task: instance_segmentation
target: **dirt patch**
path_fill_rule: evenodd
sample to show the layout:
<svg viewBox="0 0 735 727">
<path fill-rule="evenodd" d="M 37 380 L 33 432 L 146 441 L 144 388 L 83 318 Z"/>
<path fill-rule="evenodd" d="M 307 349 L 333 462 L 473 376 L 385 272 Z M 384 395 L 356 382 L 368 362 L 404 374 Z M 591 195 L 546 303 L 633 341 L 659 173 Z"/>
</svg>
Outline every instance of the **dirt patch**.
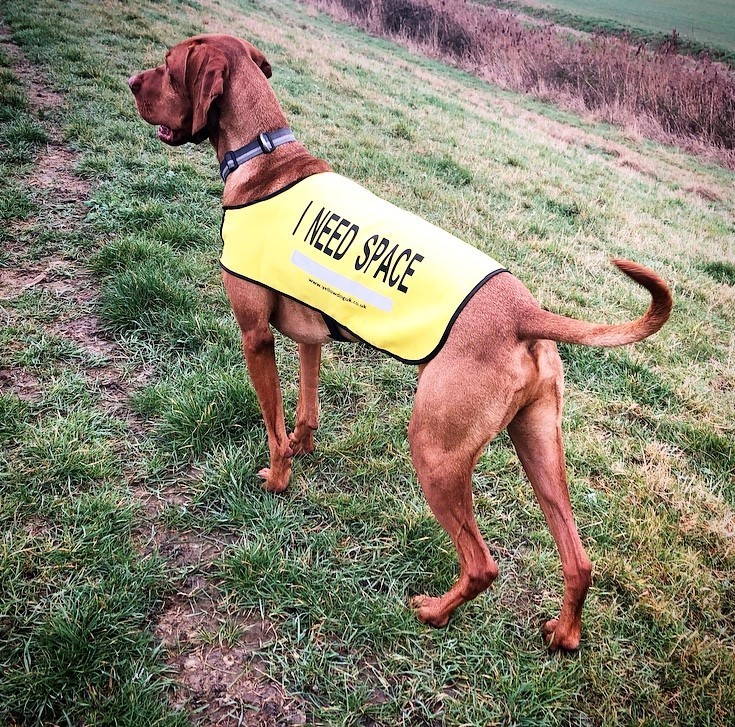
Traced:
<svg viewBox="0 0 735 727">
<path fill-rule="evenodd" d="M 50 258 L 27 264 L 11 266 L 0 269 L 0 299 L 9 300 L 19 296 L 28 290 L 35 287 L 42 287 L 53 293 L 61 295 L 67 293 L 76 292 L 79 286 L 71 283 L 70 278 L 74 277 L 74 272 L 65 261 Z"/>
<path fill-rule="evenodd" d="M 61 231 L 72 229 L 86 217 L 86 201 L 91 193 L 91 184 L 74 173 L 78 155 L 71 149 L 62 145 L 58 139 L 52 138 L 46 149 L 38 157 L 29 181 L 30 186 L 39 191 L 42 203 L 44 227 Z"/>
<path fill-rule="evenodd" d="M 51 519 L 41 516 L 34 516 L 24 522 L 22 527 L 29 537 L 35 539 L 51 537 L 57 527 L 55 523 Z"/>
<path fill-rule="evenodd" d="M 39 68 L 26 59 L 21 49 L 12 41 L 10 31 L 0 24 L 0 47 L 13 60 L 13 71 L 29 89 L 29 100 L 32 106 L 42 110 L 54 109 L 63 103 L 62 95 L 52 90 L 49 86 Z"/>
<path fill-rule="evenodd" d="M 40 283 L 45 280 L 47 276 L 47 272 L 36 266 L 22 270 L 13 267 L 0 269 L 0 300 L 9 300 L 20 295 L 28 289 Z"/>
<path fill-rule="evenodd" d="M 145 511 L 146 519 L 150 521 L 156 520 L 160 515 L 164 508 L 170 505 L 184 507 L 188 506 L 192 500 L 183 490 L 184 486 L 176 484 L 168 487 L 155 494 L 144 488 L 136 488 L 134 495 L 138 501 L 142 503 Z M 190 479 L 188 473 L 183 473 L 179 479 L 185 481 Z"/>
<path fill-rule="evenodd" d="M 69 299 L 77 308 L 77 313 L 96 301 L 97 297 L 97 290 L 91 277 L 83 270 L 65 260 L 50 258 L 29 262 L 25 257 L 28 253 L 16 246 L 10 253 L 8 266 L 0 269 L 0 300 L 9 301 L 22 295 L 33 288 L 45 291 L 52 296 Z"/>
<path fill-rule="evenodd" d="M 247 725 L 302 725 L 307 723 L 304 713 L 286 702 L 281 691 L 277 687 L 269 685 L 260 678 L 249 678 L 245 668 L 248 658 L 241 646 L 233 648 L 221 647 L 203 648 L 192 654 L 180 657 L 182 663 L 179 678 L 187 693 L 186 702 L 198 716 L 196 720 L 198 724 L 214 724 L 226 726 Z"/>
<path fill-rule="evenodd" d="M 178 659 L 179 671 L 178 680 L 183 688 L 179 696 L 174 698 L 174 704 L 181 706 L 185 704 L 196 714 L 196 723 L 221 725 L 229 727 L 239 725 L 306 725 L 305 713 L 288 702 L 279 688 L 264 681 L 262 676 L 249 668 L 252 659 L 241 644 L 231 648 L 224 646 L 203 647 Z"/>
<path fill-rule="evenodd" d="M 112 358 L 120 354 L 120 348 L 106 337 L 100 319 L 94 315 L 88 314 L 55 325 L 51 330 L 56 334 L 64 337 L 75 342 L 87 351 L 108 358 Z"/>
<path fill-rule="evenodd" d="M 73 221 L 82 220 L 86 212 L 84 202 L 89 196 L 91 184 L 74 173 L 78 154 L 63 144 L 59 128 L 54 124 L 45 124 L 45 130 L 49 138 L 48 147 L 38 156 L 28 184 L 42 192 L 46 203 L 42 205 L 44 226 L 55 229 L 69 227 Z M 0 47 L 12 60 L 14 73 L 25 87 L 31 107 L 44 117 L 61 108 L 64 101 L 63 96 L 51 89 L 41 70 L 27 59 L 20 48 L 12 42 L 8 29 L 0 25 Z"/>
<path fill-rule="evenodd" d="M 188 507 L 191 503 L 184 489 L 171 487 L 156 498 L 144 490 L 138 493 L 150 520 L 147 531 L 142 527 L 138 529 L 139 548 L 143 554 L 157 554 L 166 561 L 168 567 L 182 575 L 175 594 L 168 598 L 154 624 L 154 634 L 161 641 L 177 687 L 172 694 L 171 703 L 174 708 L 187 710 L 197 725 L 249 726 L 306 725 L 305 712 L 298 701 L 288 698 L 281 687 L 269 681 L 257 652 L 275 638 L 274 624 L 254 614 L 243 613 L 222 599 L 212 572 L 214 563 L 221 559 L 227 547 L 237 540 L 236 536 L 217 533 L 208 538 L 157 525 L 156 521 L 165 507 Z"/>
<path fill-rule="evenodd" d="M 298 725 L 306 723 L 305 713 L 297 701 L 288 699 L 280 686 L 269 681 L 257 652 L 275 639 L 275 626 L 255 613 L 243 613 L 222 599 L 211 578 L 204 573 L 222 553 L 227 543 L 203 539 L 169 530 L 159 532 L 155 538 L 159 552 L 172 566 L 187 569 L 190 575 L 185 578 L 177 594 L 169 599 L 156 621 L 154 632 L 163 645 L 177 686 L 171 697 L 172 707 L 189 710 L 196 725 Z"/>
<path fill-rule="evenodd" d="M 167 562 L 173 568 L 180 569 L 185 568 L 190 571 L 204 569 L 212 565 L 213 561 L 220 558 L 228 544 L 224 539 L 206 539 L 192 534 L 164 528 L 158 528 L 153 535 L 153 540 L 157 551 Z"/>
<path fill-rule="evenodd" d="M 193 599 L 187 596 L 174 599 L 163 611 L 155 627 L 155 632 L 169 654 L 169 662 L 176 673 L 175 679 L 179 686 L 171 699 L 174 707 L 191 709 L 196 725 L 297 725 L 306 723 L 305 714 L 298 706 L 287 699 L 280 687 L 267 681 L 256 653 L 274 638 L 274 628 L 270 623 L 259 618 L 234 614 L 222 608 L 222 604 L 206 597 Z"/>
<path fill-rule="evenodd" d="M 39 379 L 31 373 L 19 368 L 4 368 L 0 370 L 0 393 L 12 393 L 24 401 L 33 402 L 39 401 L 42 397 L 42 388 Z"/>
<path fill-rule="evenodd" d="M 48 144 L 45 151 L 38 158 L 36 167 L 30 181 L 30 185 L 39 189 L 51 190 L 54 194 L 54 203 L 67 202 L 77 203 L 88 196 L 91 186 L 89 182 L 75 175 L 70 175 L 69 171 L 74 169 L 77 161 L 77 155 L 74 151 L 59 144 Z"/>
</svg>

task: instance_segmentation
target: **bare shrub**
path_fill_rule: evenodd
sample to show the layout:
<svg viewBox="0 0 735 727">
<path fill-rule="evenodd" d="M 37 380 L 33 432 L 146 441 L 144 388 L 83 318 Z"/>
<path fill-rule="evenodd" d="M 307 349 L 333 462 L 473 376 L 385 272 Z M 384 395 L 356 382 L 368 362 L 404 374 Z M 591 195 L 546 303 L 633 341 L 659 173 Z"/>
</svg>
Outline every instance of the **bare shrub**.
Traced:
<svg viewBox="0 0 735 727">
<path fill-rule="evenodd" d="M 444 18 L 437 28 L 437 39 L 439 47 L 445 52 L 458 57 L 468 56 L 472 50 L 473 44 L 473 39 L 471 34 L 460 24 L 448 18 Z"/>
<path fill-rule="evenodd" d="M 340 3 L 343 8 L 358 18 L 363 19 L 368 15 L 372 7 L 373 0 L 341 0 Z"/>
<path fill-rule="evenodd" d="M 444 53 L 459 57 L 468 55 L 472 49 L 473 37 L 445 8 L 422 0 L 380 0 L 376 4 L 379 9 L 379 16 L 382 22 L 383 30 L 390 34 L 402 36 L 417 42 L 432 45 Z M 345 0 L 348 4 L 356 0 Z"/>
<path fill-rule="evenodd" d="M 679 37 L 675 30 L 657 49 L 631 45 L 629 38 L 596 34 L 571 39 L 548 24 L 527 25 L 508 12 L 460 0 L 305 0 L 328 11 L 337 7 L 349 13 L 354 22 L 370 31 L 413 42 L 433 54 L 443 56 L 501 86 L 552 100 L 574 110 L 592 112 L 602 120 L 633 125 L 650 136 L 704 145 L 723 151 L 720 160 L 732 165 L 735 155 L 735 73 L 704 55 L 697 61 L 678 54 Z"/>
<path fill-rule="evenodd" d="M 379 4 L 381 17 L 384 29 L 389 33 L 402 34 L 413 39 L 426 40 L 436 19 L 436 13 L 433 7 L 425 4 L 419 0 L 382 0 Z"/>
</svg>

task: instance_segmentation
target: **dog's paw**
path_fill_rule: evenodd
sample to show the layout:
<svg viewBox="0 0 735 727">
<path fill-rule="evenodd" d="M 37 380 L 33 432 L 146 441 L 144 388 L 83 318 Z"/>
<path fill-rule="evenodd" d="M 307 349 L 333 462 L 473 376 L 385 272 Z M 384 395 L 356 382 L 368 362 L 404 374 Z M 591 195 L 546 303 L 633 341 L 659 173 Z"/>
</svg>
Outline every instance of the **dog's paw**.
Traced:
<svg viewBox="0 0 735 727">
<path fill-rule="evenodd" d="M 424 595 L 417 595 L 410 599 L 410 606 L 420 621 L 428 625 L 438 628 L 443 628 L 448 624 L 450 616 L 443 607 L 441 598 L 431 597 Z"/>
<path fill-rule="evenodd" d="M 543 634 L 546 645 L 549 650 L 553 652 L 558 651 L 565 651 L 569 652 L 576 651 L 579 647 L 581 638 L 579 629 L 575 630 L 569 630 L 559 629 L 559 619 L 551 619 L 543 625 Z"/>
<path fill-rule="evenodd" d="M 290 470 L 277 478 L 271 468 L 265 467 L 258 472 L 258 476 L 265 481 L 264 487 L 268 491 L 274 493 L 280 493 L 287 489 L 289 482 Z"/>
</svg>

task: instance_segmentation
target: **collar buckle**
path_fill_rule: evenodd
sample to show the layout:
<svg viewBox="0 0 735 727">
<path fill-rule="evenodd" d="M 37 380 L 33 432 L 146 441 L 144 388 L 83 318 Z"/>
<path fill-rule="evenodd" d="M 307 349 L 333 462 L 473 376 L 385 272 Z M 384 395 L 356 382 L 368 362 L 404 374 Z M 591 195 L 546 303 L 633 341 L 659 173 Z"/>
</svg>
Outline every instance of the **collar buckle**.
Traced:
<svg viewBox="0 0 735 727">
<path fill-rule="evenodd" d="M 261 149 L 264 154 L 269 154 L 273 152 L 276 147 L 274 143 L 269 134 L 265 132 L 261 132 L 257 138 L 258 143 Z"/>
<path fill-rule="evenodd" d="M 228 151 L 224 156 L 223 161 L 223 165 L 227 170 L 228 174 L 236 170 L 239 166 L 236 155 L 233 151 Z"/>
</svg>

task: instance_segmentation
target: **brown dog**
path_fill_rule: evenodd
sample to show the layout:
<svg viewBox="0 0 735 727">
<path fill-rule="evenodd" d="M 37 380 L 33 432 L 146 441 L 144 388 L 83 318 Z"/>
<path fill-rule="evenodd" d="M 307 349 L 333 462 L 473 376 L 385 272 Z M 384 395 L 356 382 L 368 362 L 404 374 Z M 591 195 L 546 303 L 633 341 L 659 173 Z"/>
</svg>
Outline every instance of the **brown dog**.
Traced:
<svg viewBox="0 0 735 727">
<path fill-rule="evenodd" d="M 666 283 L 650 270 L 630 261 L 614 260 L 619 269 L 650 292 L 652 301 L 647 312 L 635 322 L 602 326 L 570 319 L 542 310 L 522 284 L 508 272 L 490 278 L 466 303 L 437 354 L 420 367 L 414 408 L 408 430 L 412 459 L 429 505 L 453 541 L 459 557 L 460 575 L 453 587 L 441 597 L 416 596 L 410 601 L 421 622 L 444 627 L 455 609 L 489 587 L 499 571 L 477 527 L 472 508 L 471 475 L 481 453 L 489 441 L 506 426 L 542 508 L 561 556 L 565 586 L 560 616 L 544 625 L 545 640 L 551 649 L 573 650 L 579 646 L 582 608 L 591 579 L 591 565 L 577 533 L 567 487 L 561 429 L 563 375 L 555 341 L 596 346 L 618 346 L 639 341 L 658 331 L 668 318 L 673 303 Z M 260 135 L 285 128 L 287 123 L 268 82 L 272 70 L 262 53 L 248 43 L 230 36 L 215 35 L 190 38 L 169 50 L 164 64 L 131 77 L 128 82 L 143 120 L 158 127 L 158 137 L 170 146 L 210 139 L 221 164 L 228 153 L 260 138 L 264 152 L 237 167 L 226 179 L 222 203 L 227 207 L 240 206 L 263 198 L 309 176 L 330 171 L 329 165 L 313 156 L 294 139 L 272 150 L 269 138 Z M 318 379 L 322 346 L 341 333 L 347 340 L 357 340 L 347 330 L 328 328 L 321 313 L 272 290 L 224 271 L 223 281 L 241 331 L 246 362 L 259 400 L 268 435 L 271 463 L 259 473 L 269 491 L 280 492 L 288 486 L 292 456 L 313 451 L 318 409 Z M 299 393 L 294 432 L 287 435 L 270 325 L 298 343 L 300 366 Z"/>
</svg>

